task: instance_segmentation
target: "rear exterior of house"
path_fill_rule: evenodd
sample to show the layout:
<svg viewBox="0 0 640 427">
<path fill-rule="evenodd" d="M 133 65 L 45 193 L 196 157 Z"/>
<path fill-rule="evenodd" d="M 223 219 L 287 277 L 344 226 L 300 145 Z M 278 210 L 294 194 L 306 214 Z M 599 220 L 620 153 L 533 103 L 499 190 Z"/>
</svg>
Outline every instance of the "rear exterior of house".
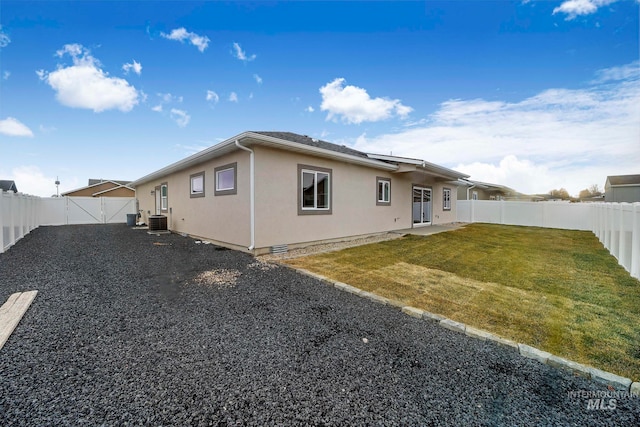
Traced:
<svg viewBox="0 0 640 427">
<path fill-rule="evenodd" d="M 148 175 L 133 183 L 143 220 L 154 214 L 166 215 L 169 230 L 207 239 L 222 245 L 258 254 L 268 252 L 275 246 L 286 245 L 290 248 L 426 225 L 456 222 L 456 180 L 467 176 L 420 160 L 367 154 L 297 134 L 278 132 L 246 132 L 175 164 Z"/>
</svg>

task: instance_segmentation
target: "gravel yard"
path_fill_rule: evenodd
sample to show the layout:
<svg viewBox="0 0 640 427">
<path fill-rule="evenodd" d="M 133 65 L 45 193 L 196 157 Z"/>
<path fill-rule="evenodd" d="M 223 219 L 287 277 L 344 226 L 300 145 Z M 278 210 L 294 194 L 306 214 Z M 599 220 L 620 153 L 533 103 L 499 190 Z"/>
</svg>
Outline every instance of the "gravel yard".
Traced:
<svg viewBox="0 0 640 427">
<path fill-rule="evenodd" d="M 589 398 L 569 393 L 607 392 L 606 387 L 519 356 L 516 351 L 473 339 L 344 292 L 283 267 L 265 263 L 250 256 L 173 234 L 156 236 L 121 225 L 40 227 L 0 256 L 0 305 L 14 292 L 38 289 L 38 296 L 0 353 L 0 425 L 346 425 L 559 425 L 640 425 L 640 399 L 617 395 L 613 409 L 588 409 Z M 608 397 L 603 406 L 611 408 Z"/>
</svg>

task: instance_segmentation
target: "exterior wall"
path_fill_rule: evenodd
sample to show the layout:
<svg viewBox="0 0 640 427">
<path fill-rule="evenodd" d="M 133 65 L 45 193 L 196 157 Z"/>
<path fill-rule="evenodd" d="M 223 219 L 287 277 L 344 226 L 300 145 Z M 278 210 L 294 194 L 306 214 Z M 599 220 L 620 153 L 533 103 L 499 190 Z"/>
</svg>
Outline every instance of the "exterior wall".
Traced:
<svg viewBox="0 0 640 427">
<path fill-rule="evenodd" d="M 209 239 L 229 246 L 246 249 L 250 244 L 250 197 L 249 174 L 249 153 L 238 151 L 169 175 L 141 185 L 135 189 L 143 221 L 148 223 L 148 217 L 155 214 L 155 194 L 151 193 L 162 183 L 166 183 L 168 187 L 167 195 L 168 211 L 164 213 L 167 217 L 168 228 L 172 231 Z M 236 194 L 215 195 L 214 168 L 237 162 Z M 204 171 L 204 197 L 190 197 L 190 176 Z"/>
<path fill-rule="evenodd" d="M 264 248 L 279 244 L 293 245 L 298 243 L 320 241 L 390 231 L 412 227 L 412 184 L 432 188 L 432 223 L 444 223 L 456 221 L 456 187 L 428 179 L 424 174 L 412 173 L 393 173 L 385 171 L 293 152 L 277 150 L 260 146 L 254 146 L 256 174 L 256 248 Z M 331 214 L 298 215 L 298 187 L 300 178 L 298 164 L 321 168 L 331 169 Z M 377 177 L 389 178 L 391 182 L 391 204 L 387 206 L 377 206 Z M 451 189 L 451 211 L 443 211 L 442 191 L 444 187 Z"/>
<path fill-rule="evenodd" d="M 605 188 L 605 202 L 640 202 L 640 185 L 636 186 L 609 186 Z"/>
</svg>

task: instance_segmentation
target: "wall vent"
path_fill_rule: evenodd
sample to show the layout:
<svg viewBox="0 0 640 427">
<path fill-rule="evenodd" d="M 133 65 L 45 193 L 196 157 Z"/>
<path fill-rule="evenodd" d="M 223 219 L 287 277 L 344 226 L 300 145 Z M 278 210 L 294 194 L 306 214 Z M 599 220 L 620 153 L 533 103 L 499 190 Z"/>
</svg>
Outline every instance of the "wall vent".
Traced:
<svg viewBox="0 0 640 427">
<path fill-rule="evenodd" d="M 287 253 L 288 251 L 288 245 L 286 244 L 280 244 L 282 245 L 277 245 L 271 246 L 270 250 L 271 254 L 280 254 Z"/>
</svg>

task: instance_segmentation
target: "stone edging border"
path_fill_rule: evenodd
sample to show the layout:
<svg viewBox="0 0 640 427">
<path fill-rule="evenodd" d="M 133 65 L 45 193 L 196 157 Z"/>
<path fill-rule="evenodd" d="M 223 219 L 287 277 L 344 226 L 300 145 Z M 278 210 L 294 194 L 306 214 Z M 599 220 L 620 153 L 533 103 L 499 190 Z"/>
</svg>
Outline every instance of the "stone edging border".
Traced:
<svg viewBox="0 0 640 427">
<path fill-rule="evenodd" d="M 341 282 L 334 281 L 326 277 L 301 268 L 297 268 L 284 264 L 279 264 L 311 277 L 345 292 L 351 293 L 378 303 L 395 307 L 408 316 L 436 323 L 445 328 L 484 341 L 491 341 L 499 345 L 518 351 L 521 356 L 539 361 L 552 367 L 570 372 L 574 374 L 612 387 L 616 390 L 629 393 L 640 398 L 640 382 L 634 382 L 630 379 L 560 357 L 525 344 L 512 341 L 499 336 L 435 314 L 413 307 L 404 305 L 398 301 L 389 299 Z"/>
</svg>

